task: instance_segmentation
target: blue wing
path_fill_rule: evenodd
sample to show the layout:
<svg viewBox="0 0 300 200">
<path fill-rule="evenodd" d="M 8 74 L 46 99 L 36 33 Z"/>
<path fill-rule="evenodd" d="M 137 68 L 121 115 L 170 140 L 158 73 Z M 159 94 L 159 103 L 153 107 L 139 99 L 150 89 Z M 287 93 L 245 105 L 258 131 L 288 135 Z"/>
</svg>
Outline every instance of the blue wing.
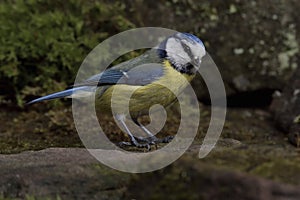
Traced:
<svg viewBox="0 0 300 200">
<path fill-rule="evenodd" d="M 149 84 L 163 76 L 164 72 L 163 65 L 157 63 L 161 63 L 161 60 L 157 60 L 157 56 L 155 57 L 156 52 L 150 51 L 138 57 L 125 62 L 115 66 L 99 74 L 93 76 L 81 83 L 74 85 L 72 88 L 59 92 L 42 97 L 29 102 L 28 104 L 30 104 L 42 101 L 47 100 L 58 98 L 69 97 L 77 97 L 86 96 L 91 94 L 96 91 L 97 87 L 101 86 L 110 85 L 121 84 L 134 85 L 141 86 Z"/>
<path fill-rule="evenodd" d="M 164 73 L 163 66 L 160 64 L 153 63 L 151 64 L 145 64 L 138 66 L 135 67 L 129 70 L 125 70 L 116 68 L 109 69 L 99 74 L 95 75 L 83 82 L 78 84 L 74 85 L 75 89 L 76 87 L 87 86 L 99 86 L 110 85 L 119 84 L 136 85 L 141 86 L 149 84 L 156 80 L 158 80 Z"/>
</svg>

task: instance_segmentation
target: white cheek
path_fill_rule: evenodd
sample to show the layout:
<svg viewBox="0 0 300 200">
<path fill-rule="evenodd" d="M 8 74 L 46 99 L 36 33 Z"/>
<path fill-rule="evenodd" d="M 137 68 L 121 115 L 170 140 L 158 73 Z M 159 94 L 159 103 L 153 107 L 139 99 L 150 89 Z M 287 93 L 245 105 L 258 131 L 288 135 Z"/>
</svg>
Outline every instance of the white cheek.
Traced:
<svg viewBox="0 0 300 200">
<path fill-rule="evenodd" d="M 166 50 L 170 52 L 180 48 L 180 45 L 178 41 L 175 40 L 177 39 L 172 38 L 168 39 L 168 40 L 166 44 Z"/>
<path fill-rule="evenodd" d="M 190 58 L 188 54 L 184 51 L 180 43 L 181 42 L 176 41 L 174 38 L 170 38 L 167 42 L 166 44 L 166 48 L 168 56 L 172 57 L 176 62 L 185 63 L 185 62 L 189 62 Z"/>
<path fill-rule="evenodd" d="M 177 56 L 181 59 L 183 60 L 181 61 L 188 62 L 191 60 L 189 56 L 186 52 L 182 51 L 179 53 L 177 53 Z"/>
</svg>

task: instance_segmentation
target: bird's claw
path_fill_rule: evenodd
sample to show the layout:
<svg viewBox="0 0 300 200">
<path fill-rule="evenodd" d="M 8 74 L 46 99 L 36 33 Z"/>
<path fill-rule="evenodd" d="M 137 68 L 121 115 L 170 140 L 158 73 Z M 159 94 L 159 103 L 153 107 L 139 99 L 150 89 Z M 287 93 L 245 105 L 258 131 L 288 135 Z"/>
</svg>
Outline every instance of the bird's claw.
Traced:
<svg viewBox="0 0 300 200">
<path fill-rule="evenodd" d="M 175 136 L 169 136 L 162 138 L 158 138 L 155 136 L 151 136 L 153 137 L 142 138 L 144 137 L 135 137 L 135 138 L 137 141 L 147 143 L 153 145 L 161 143 L 167 143 L 171 142 L 174 137 Z"/>
<path fill-rule="evenodd" d="M 135 141 L 136 142 L 121 142 L 118 144 L 122 147 L 127 146 L 134 146 L 138 148 L 146 148 L 149 152 L 151 149 L 151 148 L 150 144 L 146 143 L 139 143 Z"/>
<path fill-rule="evenodd" d="M 141 137 L 136 137 L 135 135 L 134 139 L 136 139 L 131 141 L 132 142 L 122 142 L 118 144 L 121 146 L 134 146 L 138 148 L 146 148 L 147 150 L 151 150 L 151 145 L 155 145 L 161 143 L 167 143 L 171 142 L 171 140 L 175 137 L 173 136 L 169 136 L 162 138 L 158 138 L 155 136 L 145 138 Z"/>
<path fill-rule="evenodd" d="M 174 137 L 175 136 L 168 136 L 166 137 L 165 137 L 161 139 L 162 141 L 162 143 L 168 143 L 172 141 Z"/>
</svg>

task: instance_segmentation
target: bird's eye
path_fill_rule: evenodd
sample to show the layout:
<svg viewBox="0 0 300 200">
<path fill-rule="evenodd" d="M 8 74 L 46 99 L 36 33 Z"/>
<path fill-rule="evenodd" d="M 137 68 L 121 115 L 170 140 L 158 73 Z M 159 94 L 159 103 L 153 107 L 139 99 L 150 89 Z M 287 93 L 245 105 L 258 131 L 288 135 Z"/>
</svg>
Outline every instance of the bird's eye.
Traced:
<svg viewBox="0 0 300 200">
<path fill-rule="evenodd" d="M 183 43 L 183 45 L 182 45 L 185 51 L 190 52 L 191 52 L 191 50 L 189 46 Z"/>
</svg>

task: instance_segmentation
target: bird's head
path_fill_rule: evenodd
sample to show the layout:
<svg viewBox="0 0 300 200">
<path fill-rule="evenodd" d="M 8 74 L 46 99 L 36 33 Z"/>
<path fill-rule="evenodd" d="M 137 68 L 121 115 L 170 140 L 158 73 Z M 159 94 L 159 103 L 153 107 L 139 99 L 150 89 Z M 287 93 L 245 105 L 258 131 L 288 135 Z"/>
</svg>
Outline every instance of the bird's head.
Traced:
<svg viewBox="0 0 300 200">
<path fill-rule="evenodd" d="M 161 58 L 164 58 L 170 61 L 170 62 L 174 68 L 182 73 L 191 74 L 195 74 L 200 66 L 202 57 L 206 54 L 205 48 L 203 42 L 199 38 L 192 34 L 188 33 L 179 33 L 179 32 L 164 40 L 159 46 L 158 52 Z"/>
</svg>

